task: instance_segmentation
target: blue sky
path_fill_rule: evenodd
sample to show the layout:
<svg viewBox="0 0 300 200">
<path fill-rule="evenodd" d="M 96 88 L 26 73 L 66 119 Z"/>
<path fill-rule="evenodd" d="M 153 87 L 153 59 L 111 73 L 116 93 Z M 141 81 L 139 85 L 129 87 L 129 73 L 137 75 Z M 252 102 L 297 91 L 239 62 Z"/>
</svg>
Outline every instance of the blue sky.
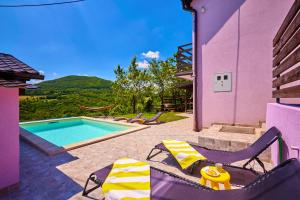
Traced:
<svg viewBox="0 0 300 200">
<path fill-rule="evenodd" d="M 176 51 L 178 45 L 191 42 L 192 27 L 191 14 L 182 10 L 180 0 L 88 0 L 81 3 L 46 7 L 24 8 L 0 8 L 1 29 L 0 34 L 0 52 L 12 54 L 26 63 L 45 74 L 47 80 L 69 75 L 81 75 L 98 76 L 107 79 L 114 79 L 113 69 L 119 64 L 126 67 L 134 55 L 138 57 L 141 67 L 145 66 L 145 57 L 158 57 L 162 59 L 172 56 Z M 0 0 L 0 4 L 35 3 L 40 2 L 45 3 L 63 1 L 61 0 Z"/>
</svg>

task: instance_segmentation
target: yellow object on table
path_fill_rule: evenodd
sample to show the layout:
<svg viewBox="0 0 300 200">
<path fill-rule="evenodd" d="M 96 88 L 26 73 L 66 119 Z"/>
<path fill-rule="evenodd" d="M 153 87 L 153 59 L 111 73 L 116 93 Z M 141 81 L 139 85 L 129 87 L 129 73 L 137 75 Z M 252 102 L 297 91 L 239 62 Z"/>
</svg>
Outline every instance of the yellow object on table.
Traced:
<svg viewBox="0 0 300 200">
<path fill-rule="evenodd" d="M 202 177 L 201 176 L 200 183 L 202 185 L 211 188 L 215 190 L 229 190 L 231 189 L 230 178 L 230 174 L 225 170 L 221 167 L 211 166 L 205 166 L 207 167 L 203 167 L 200 172 Z"/>
</svg>

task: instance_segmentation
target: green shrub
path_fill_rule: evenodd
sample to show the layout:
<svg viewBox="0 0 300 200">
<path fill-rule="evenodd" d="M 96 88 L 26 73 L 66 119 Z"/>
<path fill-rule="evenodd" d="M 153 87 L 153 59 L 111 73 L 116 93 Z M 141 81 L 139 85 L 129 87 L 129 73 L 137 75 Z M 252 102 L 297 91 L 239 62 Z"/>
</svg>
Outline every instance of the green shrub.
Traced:
<svg viewBox="0 0 300 200">
<path fill-rule="evenodd" d="M 146 97 L 144 100 L 144 111 L 149 112 L 151 112 L 152 111 L 154 106 L 153 107 L 153 102 L 152 97 Z"/>
<path fill-rule="evenodd" d="M 123 105 L 120 104 L 115 106 L 109 111 L 109 115 L 114 116 L 118 115 L 119 114 L 124 114 L 129 113 L 129 111 L 128 107 L 123 106 Z"/>
<path fill-rule="evenodd" d="M 144 107 L 142 103 L 138 103 L 136 106 L 136 112 L 139 113 L 144 111 Z"/>
</svg>

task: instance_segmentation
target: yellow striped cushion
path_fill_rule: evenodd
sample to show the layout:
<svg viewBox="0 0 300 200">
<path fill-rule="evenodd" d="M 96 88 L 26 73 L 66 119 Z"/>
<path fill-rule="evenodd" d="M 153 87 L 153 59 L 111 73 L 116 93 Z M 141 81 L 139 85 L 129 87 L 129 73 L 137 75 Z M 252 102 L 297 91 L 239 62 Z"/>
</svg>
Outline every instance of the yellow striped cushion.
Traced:
<svg viewBox="0 0 300 200">
<path fill-rule="evenodd" d="M 163 140 L 162 142 L 166 148 L 167 148 L 177 161 L 180 165 L 182 169 L 186 169 L 190 166 L 195 162 L 199 160 L 205 160 L 206 158 L 197 151 L 189 144 L 187 142 L 174 140 Z"/>
<path fill-rule="evenodd" d="M 150 167 L 147 163 L 138 161 L 133 159 L 126 158 L 122 158 L 114 162 L 112 169 L 102 186 L 102 191 L 104 192 L 106 200 L 150 200 L 150 190 L 151 186 L 150 181 Z"/>
</svg>

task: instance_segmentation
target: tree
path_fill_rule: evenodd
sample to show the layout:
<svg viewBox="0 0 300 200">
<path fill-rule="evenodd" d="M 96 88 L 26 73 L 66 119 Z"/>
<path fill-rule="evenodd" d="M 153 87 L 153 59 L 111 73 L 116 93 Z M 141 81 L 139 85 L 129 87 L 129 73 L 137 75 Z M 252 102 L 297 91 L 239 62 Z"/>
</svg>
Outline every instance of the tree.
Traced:
<svg viewBox="0 0 300 200">
<path fill-rule="evenodd" d="M 143 94 L 146 89 L 149 85 L 148 83 L 149 79 L 149 77 L 147 71 L 148 70 L 139 70 L 138 67 L 137 63 L 137 59 L 135 56 L 131 61 L 131 63 L 129 67 L 128 68 L 128 72 L 127 76 L 128 80 L 128 91 L 130 95 L 132 109 L 133 113 L 136 113 L 136 107 L 139 100 L 143 100 Z"/>
<path fill-rule="evenodd" d="M 113 95 L 116 106 L 113 108 L 111 114 L 121 113 L 125 113 L 129 111 L 129 110 L 125 109 L 128 108 L 128 103 L 127 99 L 129 98 L 128 93 L 128 89 L 129 85 L 126 72 L 119 64 L 116 69 L 114 71 L 116 78 L 112 86 Z"/>
<path fill-rule="evenodd" d="M 128 105 L 128 101 L 132 109 L 132 112 L 135 113 L 137 109 L 137 104 L 140 103 L 138 102 L 143 103 L 143 97 L 148 91 L 149 85 L 150 87 L 149 80 L 149 76 L 147 72 L 147 70 L 142 70 L 138 69 L 137 60 L 135 56 L 132 60 L 127 72 L 121 67 L 119 65 L 115 70 L 116 80 L 113 85 L 113 93 L 114 91 L 115 100 L 118 104 L 122 104 L 124 106 Z"/>
<path fill-rule="evenodd" d="M 175 78 L 176 72 L 175 60 L 174 58 L 170 58 L 164 61 L 158 61 L 154 59 L 150 62 L 149 69 L 151 73 L 151 81 L 155 84 L 161 104 L 163 107 L 165 94 L 168 92 L 172 92 L 176 87 L 176 76 Z"/>
</svg>

